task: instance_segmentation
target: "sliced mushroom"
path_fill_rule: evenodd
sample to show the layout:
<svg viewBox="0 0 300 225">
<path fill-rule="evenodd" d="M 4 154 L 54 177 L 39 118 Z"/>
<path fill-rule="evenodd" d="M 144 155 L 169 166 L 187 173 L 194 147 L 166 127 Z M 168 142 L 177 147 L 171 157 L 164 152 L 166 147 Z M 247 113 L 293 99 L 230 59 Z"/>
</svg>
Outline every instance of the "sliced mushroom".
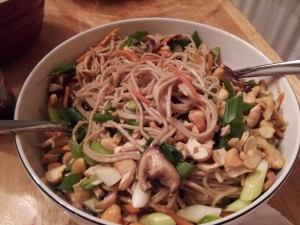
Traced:
<svg viewBox="0 0 300 225">
<path fill-rule="evenodd" d="M 148 190 L 152 187 L 150 183 L 149 179 L 159 179 L 160 183 L 170 188 L 170 195 L 173 195 L 176 191 L 178 187 L 180 182 L 180 178 L 178 173 L 174 166 L 172 165 L 158 149 L 154 147 L 148 147 L 143 153 L 140 160 L 138 168 L 138 183 L 142 190 L 144 191 Z"/>
</svg>

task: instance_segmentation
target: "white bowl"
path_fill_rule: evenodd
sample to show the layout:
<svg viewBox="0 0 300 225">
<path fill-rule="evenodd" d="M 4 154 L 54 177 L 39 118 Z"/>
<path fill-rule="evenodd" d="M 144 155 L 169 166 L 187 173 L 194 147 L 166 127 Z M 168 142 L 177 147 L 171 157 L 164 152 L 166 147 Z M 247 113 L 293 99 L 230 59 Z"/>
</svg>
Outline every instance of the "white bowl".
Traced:
<svg viewBox="0 0 300 225">
<path fill-rule="evenodd" d="M 183 33 L 190 34 L 197 30 L 204 43 L 211 47 L 218 46 L 221 48 L 221 56 L 224 63 L 234 69 L 272 62 L 258 50 L 246 42 L 231 34 L 212 27 L 194 22 L 174 19 L 160 18 L 140 18 L 115 22 L 91 29 L 75 36 L 64 42 L 54 49 L 38 63 L 28 77 L 22 88 L 17 102 L 15 114 L 15 119 L 46 119 L 47 85 L 45 81 L 50 71 L 57 66 L 74 62 L 79 55 L 86 51 L 90 44 L 97 43 L 99 39 L 114 28 L 121 27 L 121 34 L 130 34 L 136 31 L 142 30 L 146 30 L 153 34 L 158 33 L 164 34 L 177 33 Z M 279 147 L 286 160 L 285 167 L 278 172 L 277 179 L 273 185 L 257 199 L 247 207 L 231 215 L 209 224 L 221 224 L 238 220 L 243 220 L 244 215 L 264 202 L 275 193 L 291 171 L 297 157 L 300 139 L 300 121 L 298 105 L 294 94 L 286 78 L 282 77 L 278 79 L 281 90 L 285 92 L 285 98 L 281 108 L 285 119 L 290 123 L 285 133 L 285 137 L 281 142 Z M 44 168 L 41 164 L 39 149 L 36 144 L 42 140 L 39 133 L 21 133 L 16 135 L 16 142 L 19 155 L 28 173 L 42 192 L 70 214 L 86 221 L 98 224 L 113 224 L 89 215 L 86 213 L 77 209 L 61 198 L 57 196 L 53 190 L 46 186 L 40 179 L 44 172 Z M 265 78 L 270 89 L 277 95 L 274 79 Z"/>
</svg>

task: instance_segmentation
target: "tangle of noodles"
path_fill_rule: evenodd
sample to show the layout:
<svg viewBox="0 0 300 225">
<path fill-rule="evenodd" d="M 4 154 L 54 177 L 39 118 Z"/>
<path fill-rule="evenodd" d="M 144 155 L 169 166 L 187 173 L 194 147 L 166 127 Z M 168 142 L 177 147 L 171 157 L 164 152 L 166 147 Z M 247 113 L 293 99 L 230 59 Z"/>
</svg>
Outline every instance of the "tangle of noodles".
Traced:
<svg viewBox="0 0 300 225">
<path fill-rule="evenodd" d="M 133 204 L 133 197 L 136 185 L 139 185 L 138 175 L 144 166 L 139 163 L 144 154 L 155 154 L 144 151 L 148 141 L 152 139 L 151 146 L 160 146 L 164 143 L 170 144 L 179 150 L 187 162 L 197 165 L 195 170 L 186 179 L 181 179 L 175 191 L 171 193 L 171 188 L 164 184 L 169 182 L 165 176 L 169 173 L 168 168 L 164 168 L 163 178 L 155 177 L 153 183 L 145 184 L 145 188 L 151 189 L 151 196 L 146 204 L 142 207 L 149 211 L 155 209 L 159 205 L 164 205 L 168 208 L 175 211 L 190 205 L 202 204 L 217 207 L 223 207 L 239 196 L 245 177 L 244 173 L 236 176 L 229 175 L 224 168 L 224 164 L 219 164 L 212 159 L 211 151 L 218 148 L 214 146 L 216 133 L 220 131 L 219 115 L 224 107 L 224 98 L 220 95 L 224 85 L 213 72 L 218 67 L 217 58 L 212 58 L 211 50 L 204 43 L 197 47 L 192 37 L 184 34 L 168 35 L 145 35 L 138 43 L 126 46 L 129 36 L 119 36 L 115 30 L 104 39 L 101 43 L 84 54 L 77 63 L 75 85 L 70 83 L 71 91 L 69 101 L 80 113 L 85 118 L 75 125 L 72 134 L 72 139 L 76 142 L 76 135 L 82 127 L 86 126 L 86 134 L 81 143 L 84 155 L 95 161 L 99 165 L 118 168 L 117 163 L 132 163 L 134 170 L 131 175 L 119 171 L 123 177 L 119 183 L 119 189 L 116 185 L 109 188 L 104 185 L 97 186 L 107 195 L 94 206 L 101 207 L 117 204 L 121 206 L 127 204 Z M 189 151 L 187 146 L 190 141 L 199 144 L 209 152 L 209 157 L 203 161 L 198 159 Z M 110 154 L 100 154 L 91 149 L 91 143 L 97 141 L 105 147 L 104 139 L 110 141 L 108 145 L 113 146 Z M 184 40 L 188 43 L 178 51 L 172 50 L 169 44 L 171 40 Z M 111 119 L 100 122 L 94 119 L 96 115 L 111 115 Z M 123 212 L 124 221 L 130 221 L 128 212 Z M 196 113 L 199 117 L 194 120 L 192 113 Z"/>
</svg>

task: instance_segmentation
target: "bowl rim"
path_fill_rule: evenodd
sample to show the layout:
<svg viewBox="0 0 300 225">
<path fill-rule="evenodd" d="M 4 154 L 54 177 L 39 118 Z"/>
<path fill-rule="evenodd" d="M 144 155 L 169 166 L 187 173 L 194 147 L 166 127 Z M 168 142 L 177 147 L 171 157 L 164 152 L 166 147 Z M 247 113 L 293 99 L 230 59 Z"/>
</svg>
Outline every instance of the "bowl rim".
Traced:
<svg viewBox="0 0 300 225">
<path fill-rule="evenodd" d="M 122 24 L 132 23 L 146 21 L 158 22 L 160 21 L 176 23 L 187 23 L 196 27 L 200 27 L 214 31 L 230 37 L 242 43 L 263 57 L 266 61 L 271 62 L 263 53 L 252 45 L 241 38 L 221 29 L 209 25 L 194 21 L 181 19 L 162 17 L 144 17 L 140 18 L 136 18 L 113 21 L 88 29 L 73 36 L 67 39 L 47 53 L 32 70 L 22 86 L 19 96 L 22 96 L 26 86 L 30 81 L 36 70 L 54 53 L 68 42 L 81 37 L 91 32 L 109 27 L 118 26 L 122 26 Z M 17 133 L 15 136 L 15 143 L 17 148 L 17 152 L 22 163 L 29 175 L 38 186 L 40 191 L 55 202 L 57 204 L 64 208 L 67 212 L 96 224 L 102 224 L 113 225 L 113 223 L 100 219 L 76 208 L 59 196 L 45 184 L 41 180 L 32 168 L 23 151 L 21 143 L 21 136 Z M 269 189 L 265 192 L 257 199 L 252 202 L 249 206 L 237 212 L 213 222 L 207 223 L 207 225 L 214 225 L 228 223 L 252 211 L 259 206 L 267 201 L 282 185 L 286 180 L 291 172 L 296 162 L 298 153 L 300 152 L 299 145 L 300 147 L 300 140 L 297 141 L 298 151 L 294 151 L 293 161 L 287 170 L 281 175 L 282 179 L 277 182 L 277 186 Z M 20 115 L 19 109 L 20 105 L 19 98 L 18 96 L 14 118 L 14 119 L 18 119 Z M 285 77 L 284 80 L 290 88 L 293 94 L 293 101 L 297 102 L 294 91 Z M 296 116 L 297 121 L 300 121 L 299 112 Z"/>
</svg>

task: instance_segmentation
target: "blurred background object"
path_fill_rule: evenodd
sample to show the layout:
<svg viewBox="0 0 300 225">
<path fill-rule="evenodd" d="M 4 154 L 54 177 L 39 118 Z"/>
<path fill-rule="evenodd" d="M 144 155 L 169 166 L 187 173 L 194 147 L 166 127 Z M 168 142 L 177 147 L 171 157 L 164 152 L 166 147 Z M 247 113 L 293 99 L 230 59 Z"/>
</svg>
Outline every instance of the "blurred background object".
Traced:
<svg viewBox="0 0 300 225">
<path fill-rule="evenodd" d="M 10 62 L 19 56 L 30 48 L 37 38 L 41 30 L 43 25 L 44 9 L 44 0 L 0 0 L 0 65 L 5 64 Z"/>
<path fill-rule="evenodd" d="M 263 36 L 282 59 L 284 61 L 296 59 L 300 59 L 300 0 L 246 0 L 231 0 L 235 5 Z"/>
<path fill-rule="evenodd" d="M 16 102 L 16 99 L 11 90 L 8 86 L 5 80 L 5 78 L 3 73 L 0 69 L 0 119 L 13 119 L 14 115 L 14 111 Z"/>
</svg>

